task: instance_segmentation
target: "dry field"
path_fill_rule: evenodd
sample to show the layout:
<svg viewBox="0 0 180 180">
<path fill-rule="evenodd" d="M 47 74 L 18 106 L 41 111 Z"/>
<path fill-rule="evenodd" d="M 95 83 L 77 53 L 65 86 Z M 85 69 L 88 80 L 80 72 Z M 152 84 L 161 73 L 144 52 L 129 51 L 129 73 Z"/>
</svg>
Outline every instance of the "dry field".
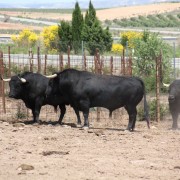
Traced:
<svg viewBox="0 0 180 180">
<path fill-rule="evenodd" d="M 145 16 L 151 14 L 165 13 L 166 12 L 176 11 L 180 10 L 180 3 L 161 3 L 161 4 L 141 5 L 141 6 L 121 7 L 114 8 L 108 9 L 98 10 L 96 11 L 98 19 L 102 21 L 103 21 L 107 19 L 110 20 L 117 19 L 128 18 L 140 15 L 144 15 Z M 61 13 L 63 14 L 57 13 L 45 13 L 29 12 L 25 12 L 5 11 L 0 11 L 0 14 L 5 14 L 11 16 L 17 16 L 26 18 L 30 18 L 34 19 L 41 18 L 60 20 L 69 20 L 73 19 L 71 14 L 67 14 Z M 27 28 L 39 30 L 42 27 L 35 26 L 18 24 L 10 23 L 1 23 L 1 28 L 4 29 L 14 29 Z"/>
<path fill-rule="evenodd" d="M 137 180 L 141 179 L 156 180 L 180 180 L 180 150 L 179 146 L 180 138 L 180 130 L 172 131 L 170 128 L 172 124 L 171 117 L 167 117 L 159 123 L 151 122 L 151 129 L 147 128 L 146 122 L 137 121 L 135 132 L 125 131 L 128 121 L 127 113 L 121 109 L 118 114 L 113 114 L 113 118 L 109 119 L 107 113 L 102 115 L 100 122 L 96 121 L 95 116 L 90 115 L 90 122 L 91 126 L 89 130 L 85 130 L 75 127 L 76 121 L 75 113 L 69 107 L 64 120 L 65 125 L 61 126 L 54 123 L 57 119 L 57 114 L 54 120 L 50 116 L 51 112 L 48 106 L 44 106 L 41 114 L 42 124 L 31 124 L 32 116 L 30 115 L 28 120 L 18 120 L 11 116 L 13 111 L 18 101 L 7 99 L 7 107 L 9 108 L 7 112 L 7 119 L 3 119 L 3 111 L 0 112 L 0 180 L 15 180 L 47 180 L 51 179 L 56 180 L 120 180 Z M 48 115 L 44 117 L 44 111 L 49 109 Z"/>
<path fill-rule="evenodd" d="M 69 126 L 74 120 L 72 119 L 66 120 L 67 125 L 61 126 L 50 123 L 38 125 L 36 124 L 29 124 L 22 122 L 17 122 L 1 121 L 0 122 L 0 179 L 13 180 L 47 180 L 51 179 L 56 180 L 110 180 L 132 180 L 144 179 L 153 180 L 157 179 L 162 180 L 180 180 L 180 150 L 179 146 L 180 138 L 180 130 L 173 131 L 168 128 L 171 127 L 171 120 L 162 121 L 161 123 L 151 123 L 151 129 L 148 130 L 145 122 L 137 122 L 135 132 L 124 131 L 127 124 L 127 119 L 120 116 L 116 119 L 103 119 L 99 122 L 94 121 L 89 130 L 82 130 L 78 128 Z"/>
</svg>

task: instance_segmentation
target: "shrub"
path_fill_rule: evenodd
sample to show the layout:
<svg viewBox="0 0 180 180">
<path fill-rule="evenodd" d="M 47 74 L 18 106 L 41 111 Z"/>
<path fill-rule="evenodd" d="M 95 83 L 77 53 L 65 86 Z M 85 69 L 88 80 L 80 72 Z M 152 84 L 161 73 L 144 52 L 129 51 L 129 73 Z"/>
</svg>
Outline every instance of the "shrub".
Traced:
<svg viewBox="0 0 180 180">
<path fill-rule="evenodd" d="M 149 112 L 150 120 L 155 121 L 156 119 L 156 114 L 157 104 L 156 106 L 157 102 L 155 98 L 154 100 L 148 102 Z M 169 109 L 168 105 L 162 104 L 160 104 L 160 117 L 161 119 L 166 115 L 169 113 Z M 138 111 L 137 115 L 137 119 L 139 120 L 143 120 L 144 114 L 144 107 L 142 106 L 138 106 L 138 110 L 136 111 Z"/>
<path fill-rule="evenodd" d="M 122 54 L 123 48 L 124 47 L 120 44 L 113 44 L 112 47 L 111 51 L 114 53 L 118 54 Z"/>
<path fill-rule="evenodd" d="M 11 37 L 12 41 L 18 45 L 19 47 L 23 47 L 26 46 L 31 47 L 35 46 L 37 42 L 39 39 L 38 35 L 32 31 L 28 29 L 26 29 L 22 30 L 19 34 L 20 35 L 12 35 Z"/>
<path fill-rule="evenodd" d="M 50 51 L 57 52 L 58 47 L 59 43 L 58 28 L 58 26 L 56 25 L 52 25 L 54 26 L 45 27 L 42 32 L 41 35 L 43 39 L 43 43 L 47 51 Z"/>
</svg>

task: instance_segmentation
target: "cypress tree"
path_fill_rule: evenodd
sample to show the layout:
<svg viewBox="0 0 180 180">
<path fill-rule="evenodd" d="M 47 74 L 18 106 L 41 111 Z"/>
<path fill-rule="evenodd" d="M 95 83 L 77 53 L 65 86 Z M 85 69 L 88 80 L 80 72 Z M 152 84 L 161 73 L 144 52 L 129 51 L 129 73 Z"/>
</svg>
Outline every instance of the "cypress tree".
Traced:
<svg viewBox="0 0 180 180">
<path fill-rule="evenodd" d="M 67 52 L 68 47 L 69 45 L 71 49 L 72 47 L 72 28 L 69 22 L 65 21 L 61 21 L 61 23 L 58 27 L 58 33 L 60 40 L 60 44 L 59 42 L 60 47 L 60 51 Z"/>
<path fill-rule="evenodd" d="M 78 52 L 81 47 L 81 43 L 82 39 L 81 38 L 81 34 L 84 22 L 83 21 L 83 15 L 81 14 L 81 10 L 79 6 L 78 2 L 76 2 L 74 12 L 73 10 L 72 19 L 72 34 L 73 44 L 73 48 L 75 52 L 75 53 L 79 53 Z"/>
<path fill-rule="evenodd" d="M 88 51 L 89 51 L 91 55 L 94 55 L 96 48 L 97 48 L 102 52 L 106 51 L 111 49 L 112 43 L 112 38 L 108 28 L 107 27 L 104 31 L 103 28 L 101 26 L 100 22 L 96 16 L 96 12 L 91 1 L 89 3 L 89 8 L 86 12 L 84 24 L 82 32 L 82 40 L 86 42 L 86 47 Z"/>
</svg>

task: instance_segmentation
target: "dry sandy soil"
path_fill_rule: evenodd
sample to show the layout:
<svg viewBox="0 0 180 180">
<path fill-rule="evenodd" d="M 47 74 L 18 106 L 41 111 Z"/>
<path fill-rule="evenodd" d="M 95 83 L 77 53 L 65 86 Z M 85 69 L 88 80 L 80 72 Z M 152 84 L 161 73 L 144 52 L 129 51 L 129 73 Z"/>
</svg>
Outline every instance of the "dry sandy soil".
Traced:
<svg viewBox="0 0 180 180">
<path fill-rule="evenodd" d="M 96 13 L 99 20 L 103 21 L 107 19 L 110 20 L 117 19 L 128 18 L 140 15 L 144 15 L 145 16 L 151 14 L 165 13 L 166 12 L 176 11 L 180 10 L 180 3 L 161 3 L 161 4 L 141 5 L 141 6 L 121 7 L 113 8 L 109 9 L 97 10 Z M 11 16 L 16 16 L 28 18 L 32 18 L 34 19 L 39 18 L 43 18 L 61 20 L 70 20 L 72 19 L 72 15 L 71 14 L 49 13 L 21 12 L 9 11 L 0 11 L 0 14 L 5 14 Z M 14 24 L 11 25 L 7 23 L 2 23 L 1 26 L 1 28 L 12 29 L 27 28 L 27 25 L 17 25 L 17 22 L 15 26 Z M 32 29 L 37 29 L 38 31 L 40 27 L 34 26 L 29 25 L 28 27 Z"/>
<path fill-rule="evenodd" d="M 138 121 L 136 125 L 136 131 L 132 132 L 124 131 L 127 124 L 127 117 L 119 116 L 117 119 L 111 119 L 105 118 L 98 122 L 90 120 L 91 126 L 90 130 L 84 130 L 74 127 L 75 119 L 71 118 L 65 119 L 66 126 L 54 125 L 50 122 L 39 124 L 29 124 L 26 122 L 12 121 L 12 118 L 7 121 L 0 121 L 0 179 L 12 180 L 47 180 L 51 179 L 56 180 L 68 180 L 72 179 L 77 180 L 94 180 L 105 179 L 110 180 L 120 179 L 127 180 L 131 179 L 136 180 L 143 179 L 156 180 L 154 179 L 165 180 L 180 180 L 180 130 L 173 131 L 169 129 L 172 123 L 170 119 L 159 123 L 151 122 L 151 130 L 147 129 L 146 123 Z"/>
</svg>

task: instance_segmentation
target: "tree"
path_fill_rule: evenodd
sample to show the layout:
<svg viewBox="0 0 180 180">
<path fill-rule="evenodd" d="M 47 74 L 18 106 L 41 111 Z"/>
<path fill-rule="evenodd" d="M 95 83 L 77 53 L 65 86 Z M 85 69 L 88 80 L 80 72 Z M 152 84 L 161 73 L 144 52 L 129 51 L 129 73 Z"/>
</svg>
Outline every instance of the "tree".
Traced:
<svg viewBox="0 0 180 180">
<path fill-rule="evenodd" d="M 72 19 L 72 34 L 73 44 L 73 48 L 75 52 L 75 53 L 79 53 L 78 52 L 81 47 L 81 43 L 82 39 L 81 38 L 81 34 L 84 22 L 83 21 L 83 15 L 81 14 L 81 10 L 79 6 L 78 2 L 76 2 L 74 12 L 73 10 Z"/>
<path fill-rule="evenodd" d="M 72 28 L 69 22 L 65 21 L 61 21 L 59 26 L 58 27 L 58 33 L 60 40 L 60 44 L 59 42 L 60 48 L 59 46 L 60 50 L 59 48 L 60 51 L 67 52 L 68 48 L 68 45 L 71 49 L 72 47 Z"/>
<path fill-rule="evenodd" d="M 82 39 L 85 43 L 85 45 L 87 49 L 90 53 L 92 55 L 96 54 L 95 53 L 96 48 L 98 48 L 100 52 L 109 51 L 111 50 L 112 44 L 112 37 L 110 33 L 108 28 L 107 27 L 104 31 L 103 28 L 101 26 L 100 22 L 97 18 L 96 16 L 96 12 L 91 2 L 91 0 L 89 4 L 89 8 L 86 12 L 84 24 L 82 31 Z"/>
<path fill-rule="evenodd" d="M 163 78 L 167 80 L 166 82 L 168 81 L 169 75 L 171 70 L 170 51 L 171 53 L 170 46 L 166 43 L 160 38 L 159 39 L 159 34 L 155 33 L 151 33 L 145 30 L 141 38 L 138 38 L 134 40 L 134 47 L 135 51 L 134 56 L 137 59 L 134 59 L 133 66 L 135 67 L 133 70 L 135 75 L 142 77 L 143 77 L 144 81 L 145 79 L 147 90 L 150 91 L 155 89 L 155 83 L 156 77 L 155 79 L 156 67 L 156 59 L 160 54 L 160 52 L 162 52 L 163 58 L 162 65 L 163 73 Z"/>
</svg>

